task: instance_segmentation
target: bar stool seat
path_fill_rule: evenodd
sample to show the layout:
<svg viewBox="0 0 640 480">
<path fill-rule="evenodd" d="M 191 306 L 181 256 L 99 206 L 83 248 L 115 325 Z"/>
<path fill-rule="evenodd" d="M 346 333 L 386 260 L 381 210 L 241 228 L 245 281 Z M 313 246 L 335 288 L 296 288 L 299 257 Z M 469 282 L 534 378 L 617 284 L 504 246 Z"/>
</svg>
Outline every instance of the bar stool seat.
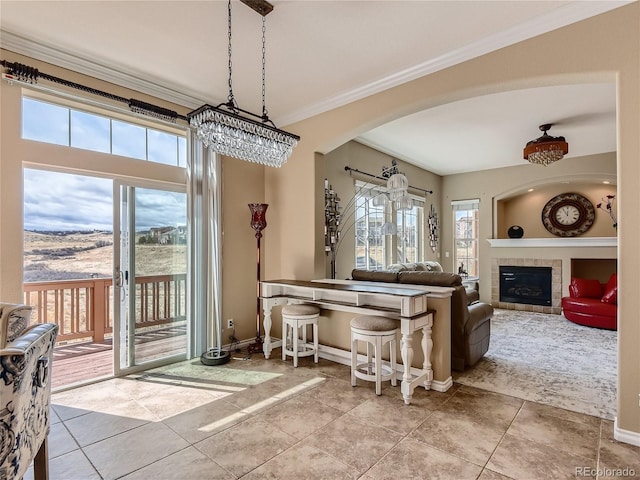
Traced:
<svg viewBox="0 0 640 480">
<path fill-rule="evenodd" d="M 318 321 L 320 309 L 316 305 L 302 304 L 291 304 L 282 307 L 282 361 L 286 360 L 287 355 L 292 356 L 294 368 L 298 366 L 298 358 L 313 355 L 315 363 L 318 363 Z M 307 342 L 307 325 L 313 325 L 313 342 Z"/>
<path fill-rule="evenodd" d="M 397 321 L 381 316 L 364 315 L 353 318 L 350 323 L 351 329 L 351 385 L 356 387 L 356 378 L 376 382 L 376 394 L 381 396 L 381 382 L 390 380 L 392 386 L 397 386 L 396 371 L 396 341 L 398 329 Z M 367 362 L 358 364 L 358 340 L 367 342 Z M 390 346 L 390 365 L 382 365 L 382 349 L 388 342 Z"/>
</svg>

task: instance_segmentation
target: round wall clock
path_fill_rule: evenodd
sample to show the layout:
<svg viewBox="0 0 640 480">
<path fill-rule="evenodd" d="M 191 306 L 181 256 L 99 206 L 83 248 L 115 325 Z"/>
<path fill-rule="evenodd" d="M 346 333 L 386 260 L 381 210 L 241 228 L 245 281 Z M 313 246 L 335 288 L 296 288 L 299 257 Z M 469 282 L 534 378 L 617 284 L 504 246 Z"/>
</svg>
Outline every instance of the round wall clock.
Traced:
<svg viewBox="0 0 640 480">
<path fill-rule="evenodd" d="M 571 237 L 582 235 L 592 226 L 595 220 L 595 209 L 592 203 L 585 197 L 576 193 L 564 193 L 555 196 L 547 202 L 542 211 L 542 223 L 549 232 L 556 236 Z"/>
</svg>

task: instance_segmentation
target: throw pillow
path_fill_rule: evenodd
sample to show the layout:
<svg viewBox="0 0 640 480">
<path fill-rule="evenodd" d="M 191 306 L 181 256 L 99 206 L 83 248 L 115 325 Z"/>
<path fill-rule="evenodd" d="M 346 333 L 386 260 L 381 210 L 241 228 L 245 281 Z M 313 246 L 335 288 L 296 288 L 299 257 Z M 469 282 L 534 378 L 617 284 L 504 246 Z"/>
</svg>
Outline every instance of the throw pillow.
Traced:
<svg viewBox="0 0 640 480">
<path fill-rule="evenodd" d="M 598 280 L 594 279 L 585 279 L 572 277 L 570 287 L 569 285 L 570 296 L 576 298 L 591 298 L 600 299 L 602 296 L 602 286 Z"/>
<path fill-rule="evenodd" d="M 602 297 L 601 301 L 605 303 L 617 304 L 617 273 L 612 274 L 605 287 L 605 291 Z"/>
</svg>

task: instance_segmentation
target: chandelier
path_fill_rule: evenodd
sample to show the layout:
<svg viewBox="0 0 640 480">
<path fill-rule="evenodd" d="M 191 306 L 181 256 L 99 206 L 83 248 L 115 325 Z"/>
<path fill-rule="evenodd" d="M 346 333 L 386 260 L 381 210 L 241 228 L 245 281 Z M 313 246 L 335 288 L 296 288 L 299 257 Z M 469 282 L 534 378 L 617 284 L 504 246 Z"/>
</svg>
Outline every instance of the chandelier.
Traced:
<svg viewBox="0 0 640 480">
<path fill-rule="evenodd" d="M 265 73 L 266 33 L 266 16 L 274 7 L 265 0 L 241 0 L 262 16 L 262 114 L 258 115 L 242 109 L 238 105 L 234 97 L 232 87 L 232 65 L 231 0 L 228 0 L 228 67 L 229 77 L 228 82 L 229 90 L 227 102 L 214 106 L 206 104 L 186 115 L 189 123 L 205 146 L 217 153 L 268 166 L 281 167 L 290 156 L 300 137 L 277 128 L 269 118 L 266 107 Z"/>
<path fill-rule="evenodd" d="M 539 125 L 539 130 L 543 131 L 543 135 L 536 139 L 528 142 L 524 149 L 524 158 L 533 164 L 538 164 L 546 166 L 554 162 L 562 159 L 568 152 L 568 144 L 563 136 L 554 137 L 547 134 L 547 131 L 551 128 L 552 124 Z"/>
</svg>

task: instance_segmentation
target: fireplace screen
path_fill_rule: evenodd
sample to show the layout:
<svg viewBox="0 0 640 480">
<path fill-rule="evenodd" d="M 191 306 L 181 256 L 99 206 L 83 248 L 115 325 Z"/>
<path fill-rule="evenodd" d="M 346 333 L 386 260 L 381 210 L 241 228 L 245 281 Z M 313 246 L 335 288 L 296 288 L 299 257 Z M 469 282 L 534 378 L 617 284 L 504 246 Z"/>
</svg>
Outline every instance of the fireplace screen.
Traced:
<svg viewBox="0 0 640 480">
<path fill-rule="evenodd" d="M 500 302 L 515 303 L 550 306 L 552 302 L 552 267 L 547 267 L 500 266 Z"/>
</svg>

